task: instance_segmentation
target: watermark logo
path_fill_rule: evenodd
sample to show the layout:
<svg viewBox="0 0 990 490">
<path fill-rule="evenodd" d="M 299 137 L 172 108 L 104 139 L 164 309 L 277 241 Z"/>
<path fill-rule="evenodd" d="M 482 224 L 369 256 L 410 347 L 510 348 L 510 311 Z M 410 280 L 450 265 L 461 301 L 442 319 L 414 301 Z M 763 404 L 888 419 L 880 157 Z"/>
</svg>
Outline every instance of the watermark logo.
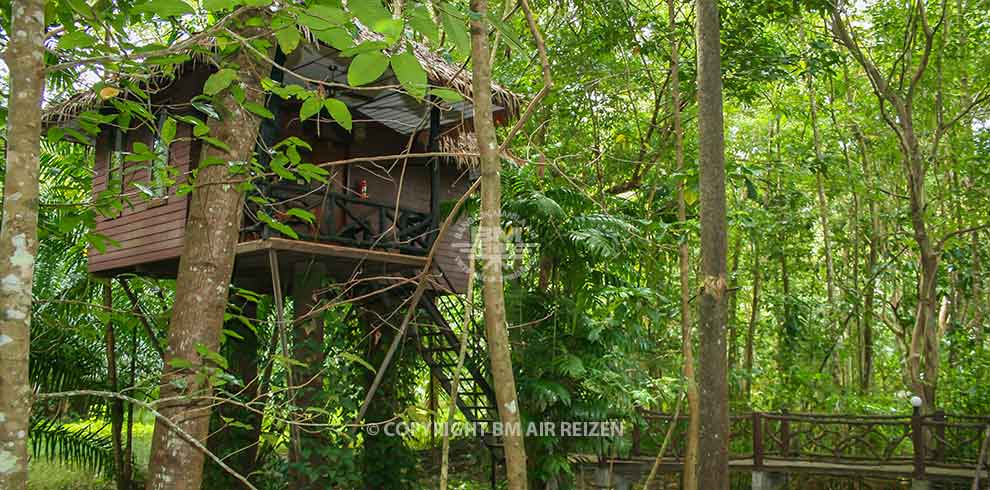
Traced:
<svg viewBox="0 0 990 490">
<path fill-rule="evenodd" d="M 451 231 L 454 238 L 453 248 L 456 252 L 456 266 L 463 272 L 470 272 L 470 254 L 474 255 L 476 263 L 481 265 L 501 258 L 504 279 L 509 280 L 521 277 L 533 265 L 532 254 L 538 250 L 539 244 L 526 241 L 523 232 L 526 225 L 525 220 L 515 213 L 501 212 L 500 226 L 490 227 L 482 225 L 484 215 L 460 220 Z M 483 251 L 480 244 L 493 237 L 500 243 L 499 249 L 493 252 Z"/>
<path fill-rule="evenodd" d="M 449 424 L 439 423 L 434 424 L 402 421 L 394 421 L 378 424 L 369 424 L 363 428 L 366 433 L 373 436 L 380 434 L 389 437 L 405 437 L 426 433 L 430 433 L 452 437 L 482 437 L 487 436 L 502 437 L 506 436 L 545 437 L 602 438 L 621 437 L 623 433 L 622 421 L 607 420 L 605 421 L 545 421 L 522 423 L 512 423 L 492 422 L 488 423 L 454 422 Z"/>
</svg>

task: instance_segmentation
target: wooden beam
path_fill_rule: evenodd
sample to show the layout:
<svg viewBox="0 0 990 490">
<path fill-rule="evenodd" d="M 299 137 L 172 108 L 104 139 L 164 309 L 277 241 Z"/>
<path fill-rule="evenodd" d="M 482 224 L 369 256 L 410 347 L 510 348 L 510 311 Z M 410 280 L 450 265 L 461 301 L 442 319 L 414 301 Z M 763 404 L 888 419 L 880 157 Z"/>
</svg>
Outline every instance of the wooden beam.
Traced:
<svg viewBox="0 0 990 490">
<path fill-rule="evenodd" d="M 274 237 L 266 239 L 243 242 L 237 245 L 236 253 L 239 255 L 268 250 L 277 250 L 325 256 L 332 256 L 358 260 L 364 260 L 420 267 L 426 264 L 426 257 L 398 253 L 373 250 L 324 243 L 278 238 Z"/>
</svg>

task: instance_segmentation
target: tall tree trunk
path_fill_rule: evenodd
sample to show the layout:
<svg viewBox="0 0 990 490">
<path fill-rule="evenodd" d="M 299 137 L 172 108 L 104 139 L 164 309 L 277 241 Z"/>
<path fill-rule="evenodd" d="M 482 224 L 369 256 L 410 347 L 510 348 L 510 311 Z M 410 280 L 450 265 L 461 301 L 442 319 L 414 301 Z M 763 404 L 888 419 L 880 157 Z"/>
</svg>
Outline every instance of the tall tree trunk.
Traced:
<svg viewBox="0 0 990 490">
<path fill-rule="evenodd" d="M 235 178 L 228 165 L 200 165 L 194 185 L 185 232 L 185 239 L 176 282 L 175 299 L 169 326 L 168 348 L 161 383 L 161 399 L 172 398 L 177 401 L 161 404 L 160 413 L 176 422 L 179 428 L 203 442 L 208 434 L 210 405 L 203 397 L 212 394 L 212 389 L 196 374 L 210 363 L 197 352 L 200 345 L 212 352 L 218 351 L 220 334 L 223 324 L 242 215 L 243 194 L 238 186 L 225 183 Z M 199 490 L 202 481 L 204 454 L 175 434 L 160 419 L 155 425 L 147 485 L 147 490 Z M 218 97 L 222 120 L 209 119 L 210 135 L 229 145 L 229 152 L 210 145 L 204 145 L 201 161 L 246 162 L 252 158 L 260 122 L 227 91 Z M 263 103 L 260 80 L 268 75 L 268 66 L 242 48 L 228 60 L 238 68 L 248 102 Z M 192 363 L 192 368 L 175 368 L 175 359 Z M 247 28 L 244 37 L 253 38 L 261 33 Z"/>
<path fill-rule="evenodd" d="M 841 13 L 841 2 L 831 8 L 831 29 L 836 39 L 846 47 L 864 70 L 880 100 L 882 113 L 884 104 L 889 104 L 893 114 L 884 113 L 884 120 L 897 136 L 908 185 L 911 227 L 918 252 L 919 271 L 917 281 L 918 302 L 916 308 L 915 322 L 910 337 L 906 367 L 908 382 L 914 392 L 922 397 L 924 413 L 930 413 L 934 408 L 939 366 L 939 334 L 936 315 L 936 284 L 940 253 L 939 246 L 932 242 L 926 222 L 927 209 L 925 183 L 928 166 L 934 164 L 939 155 L 938 149 L 940 137 L 955 121 L 943 126 L 942 81 L 940 75 L 936 81 L 937 108 L 935 135 L 926 155 L 922 150 L 914 124 L 913 104 L 917 89 L 929 66 L 935 34 L 928 20 L 926 2 L 914 2 L 905 30 L 911 31 L 903 52 L 907 61 L 914 56 L 906 56 L 919 48 L 915 41 L 922 42 L 916 66 L 903 68 L 914 72 L 907 87 L 902 83 L 892 83 L 861 48 L 850 32 L 846 22 Z"/>
<path fill-rule="evenodd" d="M 868 198 L 868 207 L 870 226 L 864 299 L 863 304 L 863 316 L 860 334 L 861 349 L 859 389 L 863 393 L 867 393 L 872 385 L 873 371 L 873 326 L 875 318 L 876 269 L 878 260 L 880 243 L 880 221 L 875 198 L 871 194 Z M 858 126 L 854 125 L 853 130 L 856 136 L 862 165 L 868 186 L 876 186 L 875 173 L 871 164 L 868 159 L 865 137 Z"/>
<path fill-rule="evenodd" d="M 754 351 L 755 330 L 759 322 L 760 312 L 760 293 L 762 273 L 761 269 L 758 238 L 754 236 L 753 241 L 753 286 L 750 317 L 745 345 L 744 362 L 745 373 L 743 393 L 747 401 L 751 403 Z"/>
<path fill-rule="evenodd" d="M 729 486 L 728 453 L 729 420 L 728 413 L 728 392 L 726 366 L 726 279 L 727 229 L 725 183 L 724 137 L 720 51 L 720 23 L 718 5 L 715 0 L 696 0 L 697 72 L 698 101 L 701 256 L 702 285 L 699 314 L 700 350 L 699 388 L 701 408 L 698 478 L 698 486 L 707 490 L 727 490 Z"/>
<path fill-rule="evenodd" d="M 33 277 L 33 267 L 38 246 L 37 236 L 41 115 L 41 103 L 44 86 L 44 0 L 14 0 L 11 4 L 12 23 L 6 57 L 10 80 L 8 106 L 7 151 L 2 224 L 0 232 L 0 278 L 0 377 L 0 488 L 18 490 L 26 488 L 28 473 L 27 432 L 29 427 L 32 393 L 28 373 Z"/>
<path fill-rule="evenodd" d="M 925 177 L 925 163 L 912 128 L 905 131 L 908 149 L 908 172 L 911 221 L 915 239 L 919 252 L 918 302 L 907 362 L 908 373 L 913 391 L 924 399 L 924 413 L 933 413 L 936 402 L 935 397 L 938 378 L 939 360 L 938 344 L 940 340 L 936 314 L 937 302 L 936 292 L 939 255 L 929 235 L 925 218 L 926 201 L 924 181 Z"/>
<path fill-rule="evenodd" d="M 471 22 L 474 122 L 481 163 L 481 242 L 483 257 L 483 284 L 484 314 L 491 366 L 499 414 L 504 427 L 513 429 L 503 437 L 508 485 L 509 490 L 525 490 L 527 486 L 526 457 L 506 322 L 502 268 L 503 256 L 501 238 L 501 199 L 500 162 L 492 113 L 491 92 L 491 69 L 488 42 L 487 0 L 471 0 L 472 17 Z"/>
<path fill-rule="evenodd" d="M 683 490 L 697 490 L 698 486 L 696 477 L 699 437 L 700 410 L 698 389 L 695 374 L 695 368 L 692 337 L 690 269 L 689 228 L 687 224 L 687 216 L 685 194 L 686 179 L 680 179 L 677 192 L 678 212 L 678 219 L 684 230 L 678 246 L 680 291 L 681 296 L 680 307 L 682 340 L 683 374 L 685 379 L 689 413 L 687 439 L 685 447 L 683 471 Z M 672 118 L 674 137 L 676 167 L 679 174 L 684 174 L 683 128 L 681 124 L 679 74 L 679 50 L 676 29 L 676 15 L 675 0 L 667 0 L 669 23 L 669 36 L 671 47 L 671 68 L 670 77 Z"/>
<path fill-rule="evenodd" d="M 809 62 L 805 60 L 806 67 L 805 78 L 809 100 L 809 112 L 813 138 L 813 144 L 816 161 L 816 189 L 819 212 L 819 218 L 822 229 L 824 251 L 826 267 L 827 300 L 828 304 L 827 311 L 827 322 L 830 326 L 833 320 L 832 313 L 835 307 L 834 263 L 833 263 L 828 215 L 828 204 L 824 187 L 824 161 L 817 115 L 818 111 L 816 94 L 814 88 L 814 81 Z M 802 45 L 806 41 L 803 23 L 798 26 Z"/>
</svg>

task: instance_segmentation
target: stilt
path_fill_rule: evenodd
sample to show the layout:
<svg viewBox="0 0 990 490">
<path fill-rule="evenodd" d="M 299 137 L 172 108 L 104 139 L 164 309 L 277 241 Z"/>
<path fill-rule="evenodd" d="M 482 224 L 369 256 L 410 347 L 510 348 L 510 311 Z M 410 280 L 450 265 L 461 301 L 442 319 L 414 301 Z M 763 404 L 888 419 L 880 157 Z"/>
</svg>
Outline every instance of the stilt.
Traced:
<svg viewBox="0 0 990 490">
<path fill-rule="evenodd" d="M 298 385 L 296 393 L 296 405 L 305 411 L 310 407 L 323 408 L 325 398 L 323 394 L 324 330 L 322 315 L 317 314 L 304 321 L 294 322 L 292 330 L 293 334 L 292 357 L 304 365 L 298 366 L 294 373 Z M 316 428 L 299 432 L 298 451 L 291 452 L 290 458 L 293 468 L 293 490 L 321 490 L 327 487 L 319 472 L 322 462 L 321 452 L 327 445 L 326 439 Z M 298 320 L 320 305 L 316 298 L 326 273 L 323 263 L 298 263 L 294 265 L 292 291 L 294 315 Z"/>
</svg>

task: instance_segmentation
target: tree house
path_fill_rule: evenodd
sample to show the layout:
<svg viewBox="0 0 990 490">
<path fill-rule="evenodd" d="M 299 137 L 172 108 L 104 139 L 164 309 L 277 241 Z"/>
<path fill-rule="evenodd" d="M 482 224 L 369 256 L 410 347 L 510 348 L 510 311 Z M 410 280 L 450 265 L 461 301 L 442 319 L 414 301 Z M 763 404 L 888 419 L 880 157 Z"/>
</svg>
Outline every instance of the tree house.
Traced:
<svg viewBox="0 0 990 490">
<path fill-rule="evenodd" d="M 430 86 L 450 88 L 465 96 L 462 102 L 444 103 L 438 99 L 419 100 L 393 89 L 335 90 L 328 95 L 346 103 L 354 119 L 350 132 L 337 124 L 326 112 L 300 121 L 300 102 L 270 96 L 266 106 L 275 117 L 262 122 L 256 159 L 271 170 L 273 154 L 267 150 L 291 137 L 305 144 L 298 146 L 301 160 L 322 166 L 330 173 L 325 182 L 285 177 L 266 171 L 246 198 L 233 279 L 234 285 L 261 292 L 273 292 L 278 298 L 288 293 L 300 265 L 319 264 L 319 272 L 339 282 L 368 277 L 408 277 L 423 270 L 430 247 L 437 246 L 433 268 L 437 279 L 420 303 L 417 323 L 409 332 L 441 387 L 448 389 L 460 344 L 443 311 L 467 286 L 471 234 L 466 219 L 459 219 L 436 244 L 443 203 L 460 199 L 476 177 L 467 163 L 453 158 L 380 158 L 384 156 L 453 150 L 472 152 L 473 113 L 470 101 L 470 74 L 418 45 L 413 51 L 428 74 Z M 118 196 L 123 205 L 104 209 L 96 222 L 96 231 L 107 238 L 106 248 L 88 250 L 89 272 L 104 277 L 134 274 L 174 279 L 183 247 L 190 196 L 180 191 L 200 161 L 203 142 L 194 137 L 195 125 L 179 121 L 170 145 L 160 139 L 161 130 L 146 124 L 123 128 L 98 120 L 99 131 L 89 143 L 94 147 L 93 191 L 96 204 Z M 149 110 L 159 122 L 191 115 L 205 121 L 209 115 L 195 99 L 214 70 L 208 62 L 194 60 L 178 68 L 172 75 L 141 82 L 150 96 Z M 345 87 L 348 60 L 333 49 L 316 43 L 303 45 L 287 56 L 279 54 L 272 80 L 313 89 L 307 80 L 334 82 L 333 87 Z M 485 361 L 469 361 L 457 402 L 468 420 L 483 422 L 497 418 Z M 47 109 L 47 126 L 78 127 L 88 111 L 109 113 L 111 103 L 90 90 Z M 493 85 L 495 123 L 505 123 L 518 107 L 514 94 Z M 399 86 L 390 70 L 376 85 Z M 150 160 L 136 161 L 129 155 L 154 153 Z M 291 209 L 302 209 L 313 219 L 301 219 Z M 384 304 L 403 305 L 402 298 L 393 298 Z M 409 294 L 406 287 L 389 294 Z M 291 229 L 272 226 L 272 219 Z"/>
<path fill-rule="evenodd" d="M 423 265 L 441 222 L 441 203 L 459 199 L 475 177 L 465 162 L 450 158 L 402 158 L 361 161 L 362 157 L 423 153 L 443 147 L 470 150 L 463 143 L 471 140 L 473 111 L 470 102 L 470 79 L 467 73 L 418 45 L 414 52 L 430 75 L 430 85 L 451 88 L 465 95 L 465 101 L 449 104 L 419 100 L 394 89 L 340 91 L 328 94 L 348 105 L 354 120 L 351 132 L 339 127 L 326 112 L 300 122 L 300 102 L 271 97 L 268 105 L 275 118 L 263 121 L 259 143 L 258 160 L 268 164 L 271 158 L 265 149 L 293 136 L 309 145 L 300 158 L 317 165 L 341 161 L 323 167 L 331 173 L 327 184 L 271 177 L 258 179 L 257 193 L 276 204 L 258 204 L 257 195 L 248 195 L 234 278 L 256 276 L 260 268 L 267 268 L 267 259 L 259 259 L 267 249 L 283 250 L 287 269 L 298 258 L 320 257 L 330 274 L 345 280 L 357 272 L 398 273 Z M 167 147 L 160 141 L 158 129 L 144 124 L 124 129 L 105 123 L 92 142 L 95 152 L 93 188 L 96 203 L 119 196 L 123 206 L 103 212 L 97 219 L 96 232 L 107 238 L 106 249 L 89 249 L 89 271 L 109 278 L 126 272 L 174 278 L 182 248 L 190 195 L 179 191 L 199 161 L 202 142 L 192 137 L 193 126 L 179 122 L 174 140 Z M 205 121 L 207 117 L 192 102 L 213 70 L 206 62 L 189 62 L 168 79 L 156 80 L 148 108 L 158 121 L 191 114 Z M 313 89 L 306 80 L 319 80 L 345 85 L 348 59 L 325 45 L 305 45 L 283 59 L 288 70 L 273 69 L 272 79 Z M 470 238 L 463 220 L 452 226 L 438 245 L 435 262 L 457 293 L 464 291 Z M 47 125 L 74 125 L 82 112 L 110 105 L 95 93 L 82 93 L 48 110 Z M 518 103 L 513 94 L 495 86 L 495 122 L 505 122 Z M 267 225 L 260 215 L 287 222 L 300 238 L 294 240 Z M 285 214 L 293 207 L 303 208 L 317 218 L 310 224 Z M 396 86 L 398 82 L 389 71 L 375 85 Z M 156 157 L 150 161 L 133 161 L 131 155 L 151 151 Z"/>
</svg>

